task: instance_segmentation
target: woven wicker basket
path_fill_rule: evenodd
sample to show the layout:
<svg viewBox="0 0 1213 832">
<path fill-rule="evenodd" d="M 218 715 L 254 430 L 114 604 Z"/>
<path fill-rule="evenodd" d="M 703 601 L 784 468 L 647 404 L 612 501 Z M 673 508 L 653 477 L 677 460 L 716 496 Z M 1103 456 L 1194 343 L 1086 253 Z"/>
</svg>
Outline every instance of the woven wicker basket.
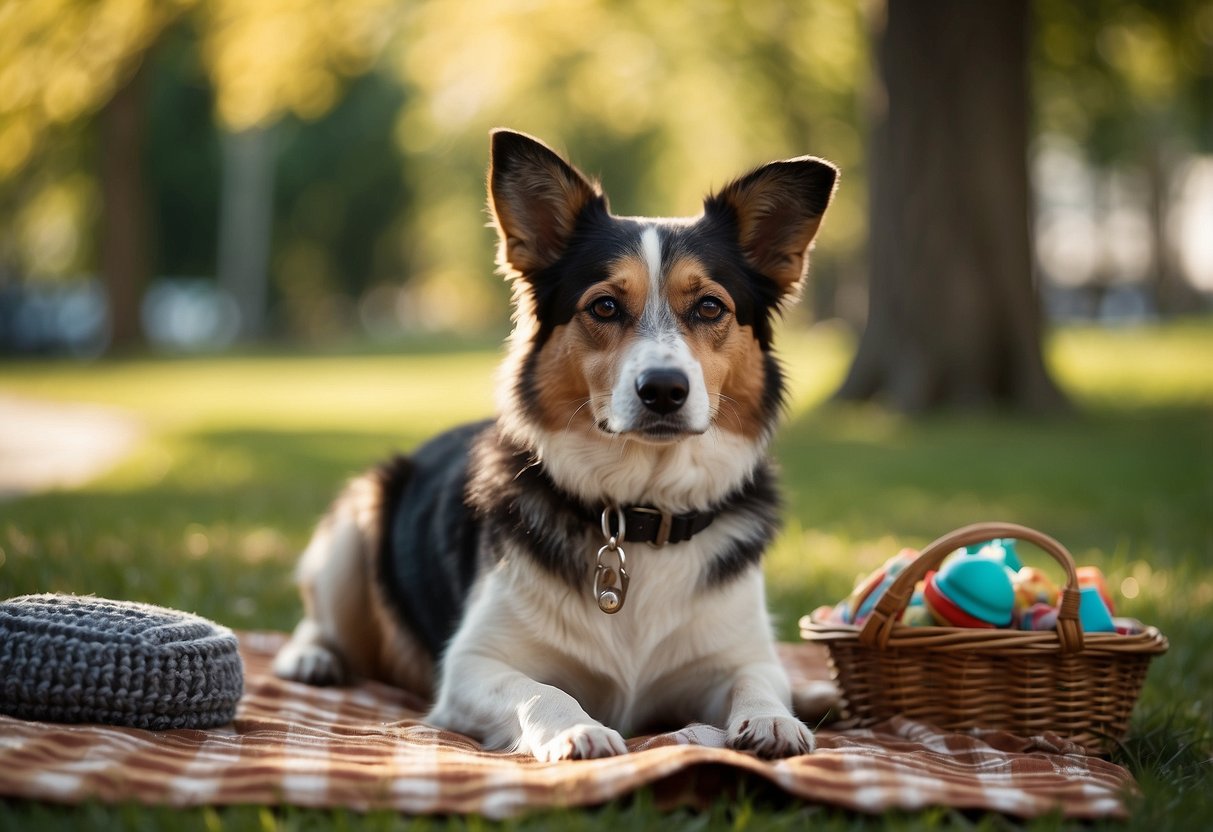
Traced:
<svg viewBox="0 0 1213 832">
<path fill-rule="evenodd" d="M 799 621 L 803 638 L 828 645 L 835 677 L 844 695 L 843 716 L 863 726 L 898 715 L 933 724 L 945 730 L 999 729 L 1026 736 L 1051 732 L 1083 746 L 1088 753 L 1108 754 L 1123 737 L 1152 658 L 1166 651 L 1168 640 L 1153 626 L 1140 634 L 1084 633 L 1078 625 L 1079 591 L 1073 558 L 1058 541 L 1033 529 L 1009 523 L 980 523 L 961 528 L 934 541 L 896 578 L 863 626 L 815 623 L 807 616 Z M 1066 576 L 1056 630 L 1042 632 L 948 627 L 907 627 L 898 621 L 917 583 L 957 548 L 995 538 L 1013 538 L 1035 544 L 1062 565 Z"/>
</svg>

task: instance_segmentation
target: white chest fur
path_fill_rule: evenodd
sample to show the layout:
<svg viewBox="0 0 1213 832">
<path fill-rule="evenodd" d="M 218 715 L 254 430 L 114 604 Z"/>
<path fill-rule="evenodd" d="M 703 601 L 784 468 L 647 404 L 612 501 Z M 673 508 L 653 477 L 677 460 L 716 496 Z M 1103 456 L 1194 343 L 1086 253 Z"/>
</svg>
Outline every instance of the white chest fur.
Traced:
<svg viewBox="0 0 1213 832">
<path fill-rule="evenodd" d="M 705 590 L 703 578 L 710 556 L 736 530 L 725 520 L 685 543 L 657 549 L 645 544 L 625 544 L 632 581 L 624 609 L 611 616 L 600 611 L 587 584 L 596 552 L 586 550 L 587 587 L 581 593 L 542 571 L 526 555 L 506 556 L 478 587 L 464 622 L 449 649 L 451 658 L 465 651 L 498 659 L 537 681 L 557 687 L 573 696 L 592 717 L 626 734 L 644 728 L 655 720 L 720 722 L 727 706 L 721 684 L 737 665 L 770 658 L 770 637 L 764 602 L 762 576 L 758 568 L 720 586 Z"/>
</svg>

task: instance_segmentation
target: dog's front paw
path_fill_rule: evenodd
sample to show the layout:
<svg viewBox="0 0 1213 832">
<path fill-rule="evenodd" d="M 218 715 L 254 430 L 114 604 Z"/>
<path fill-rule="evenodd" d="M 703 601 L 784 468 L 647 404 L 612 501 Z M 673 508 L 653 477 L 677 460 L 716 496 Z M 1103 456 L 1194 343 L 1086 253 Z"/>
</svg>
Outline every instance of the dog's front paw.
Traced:
<svg viewBox="0 0 1213 832">
<path fill-rule="evenodd" d="M 816 747 L 814 735 L 802 722 L 792 716 L 764 716 L 744 718 L 728 726 L 727 746 L 737 750 L 751 751 L 764 758 L 779 758 L 811 753 Z"/>
<path fill-rule="evenodd" d="M 346 674 L 340 658 L 335 652 L 320 644 L 314 643 L 297 644 L 291 640 L 280 650 L 273 663 L 273 672 L 281 678 L 313 685 L 325 686 L 343 684 L 346 680 Z"/>
<path fill-rule="evenodd" d="M 533 753 L 538 760 L 545 762 L 598 758 L 624 754 L 628 751 L 621 735 L 616 731 L 598 724 L 578 724 L 559 733 L 548 741 L 533 748 Z"/>
</svg>

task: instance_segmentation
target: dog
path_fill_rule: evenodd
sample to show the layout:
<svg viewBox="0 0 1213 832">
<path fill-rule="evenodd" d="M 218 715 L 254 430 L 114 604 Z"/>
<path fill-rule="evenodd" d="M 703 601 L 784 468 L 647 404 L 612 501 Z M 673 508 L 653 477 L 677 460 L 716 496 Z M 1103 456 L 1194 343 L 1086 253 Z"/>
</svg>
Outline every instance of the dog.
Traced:
<svg viewBox="0 0 1213 832">
<path fill-rule="evenodd" d="M 306 614 L 274 661 L 279 677 L 316 684 L 340 684 L 353 677 L 374 677 L 431 698 L 427 723 L 471 736 L 487 748 L 529 754 L 544 762 L 625 754 L 627 734 L 700 721 L 725 729 L 728 746 L 773 759 L 813 751 L 814 734 L 791 712 L 789 682 L 778 660 L 765 604 L 761 557 L 779 528 L 779 496 L 767 448 L 782 409 L 785 382 L 772 349 L 773 318 L 800 294 L 810 248 L 835 189 L 837 169 L 821 159 L 806 156 L 763 165 L 707 197 L 699 218 L 657 219 L 614 216 L 600 187 L 534 137 L 500 128 L 492 132 L 488 206 L 499 237 L 497 264 L 512 286 L 514 325 L 499 378 L 497 418 L 450 431 L 352 481 L 321 521 L 297 568 Z"/>
</svg>

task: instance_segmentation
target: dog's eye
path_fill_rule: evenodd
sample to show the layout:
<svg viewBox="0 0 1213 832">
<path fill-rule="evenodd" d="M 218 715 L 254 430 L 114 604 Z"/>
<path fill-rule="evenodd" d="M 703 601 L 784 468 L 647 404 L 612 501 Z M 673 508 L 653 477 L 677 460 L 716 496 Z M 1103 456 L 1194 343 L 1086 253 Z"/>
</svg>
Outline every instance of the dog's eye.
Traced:
<svg viewBox="0 0 1213 832">
<path fill-rule="evenodd" d="M 620 311 L 618 302 L 612 297 L 606 296 L 599 298 L 592 302 L 588 308 L 589 312 L 596 318 L 604 321 L 613 319 L 618 316 Z"/>
<path fill-rule="evenodd" d="M 714 297 L 709 296 L 704 298 L 699 301 L 695 308 L 695 316 L 701 320 L 712 322 L 719 320 L 723 315 L 725 311 L 725 306 L 721 301 Z"/>
</svg>

